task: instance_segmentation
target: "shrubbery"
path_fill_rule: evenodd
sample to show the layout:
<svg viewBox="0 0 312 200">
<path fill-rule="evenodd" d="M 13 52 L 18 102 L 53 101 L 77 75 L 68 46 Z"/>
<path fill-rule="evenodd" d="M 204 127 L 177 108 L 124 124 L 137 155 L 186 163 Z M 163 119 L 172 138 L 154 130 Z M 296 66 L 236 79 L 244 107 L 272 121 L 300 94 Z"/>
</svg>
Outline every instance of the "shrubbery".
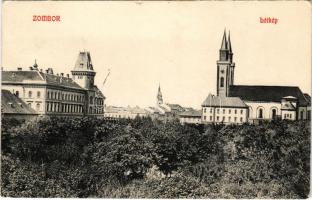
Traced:
<svg viewBox="0 0 312 200">
<path fill-rule="evenodd" d="M 264 123 L 258 126 L 245 124 L 240 126 L 217 126 L 209 125 L 205 126 L 181 125 L 176 121 L 165 123 L 147 118 L 131 120 L 123 120 L 116 122 L 93 118 L 46 118 L 33 122 L 22 123 L 15 120 L 2 120 L 2 141 L 1 188 L 2 196 L 17 197 L 104 197 L 135 198 L 264 198 L 306 198 L 309 193 L 310 143 L 310 123 L 301 121 L 294 122 L 286 121 L 275 121 Z"/>
</svg>

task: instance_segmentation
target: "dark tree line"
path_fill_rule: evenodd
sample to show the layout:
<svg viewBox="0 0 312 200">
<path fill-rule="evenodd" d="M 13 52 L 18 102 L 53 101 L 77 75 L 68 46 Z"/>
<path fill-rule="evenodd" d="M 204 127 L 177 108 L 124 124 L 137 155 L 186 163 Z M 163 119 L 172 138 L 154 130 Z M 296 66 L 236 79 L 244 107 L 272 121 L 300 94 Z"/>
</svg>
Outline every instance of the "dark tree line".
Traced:
<svg viewBox="0 0 312 200">
<path fill-rule="evenodd" d="M 293 122 L 287 121 L 277 121 L 267 122 L 257 126 L 246 124 L 240 126 L 206 125 L 182 125 L 175 121 L 166 123 L 148 118 L 112 122 L 94 118 L 45 118 L 35 122 L 23 123 L 16 120 L 2 120 L 1 171 L 1 195 L 11 197 L 105 197 L 134 198 L 181 198 L 185 197 L 208 198 L 307 198 L 309 191 L 310 146 L 310 123 L 302 121 Z"/>
</svg>

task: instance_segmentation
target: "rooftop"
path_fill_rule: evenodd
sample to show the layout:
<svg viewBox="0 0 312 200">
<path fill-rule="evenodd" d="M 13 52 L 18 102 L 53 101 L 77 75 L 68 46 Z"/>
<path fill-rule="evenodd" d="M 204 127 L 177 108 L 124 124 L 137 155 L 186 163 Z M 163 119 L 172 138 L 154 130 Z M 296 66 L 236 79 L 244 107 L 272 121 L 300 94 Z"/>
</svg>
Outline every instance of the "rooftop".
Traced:
<svg viewBox="0 0 312 200">
<path fill-rule="evenodd" d="M 215 107 L 235 107 L 242 108 L 249 107 L 238 97 L 227 97 L 217 96 L 210 94 L 208 96 L 202 104 L 202 106 Z"/>
</svg>

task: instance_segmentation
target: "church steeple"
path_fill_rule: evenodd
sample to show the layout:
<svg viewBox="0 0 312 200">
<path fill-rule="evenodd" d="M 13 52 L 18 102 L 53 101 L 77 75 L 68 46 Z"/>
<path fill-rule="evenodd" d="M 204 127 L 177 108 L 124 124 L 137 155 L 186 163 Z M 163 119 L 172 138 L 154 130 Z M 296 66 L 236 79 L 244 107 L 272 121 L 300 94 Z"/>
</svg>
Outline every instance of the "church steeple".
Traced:
<svg viewBox="0 0 312 200">
<path fill-rule="evenodd" d="M 228 48 L 228 46 L 226 36 L 226 32 L 224 29 L 223 39 L 222 40 L 221 49 L 219 50 L 227 50 Z"/>
<path fill-rule="evenodd" d="M 224 31 L 221 47 L 219 51 L 219 59 L 217 62 L 217 95 L 220 96 L 225 96 L 225 97 L 229 95 L 229 92 L 230 86 L 234 84 L 234 71 L 235 63 L 232 62 L 233 55 L 230 36 L 230 31 L 228 36 L 227 38 L 226 31 Z"/>
<path fill-rule="evenodd" d="M 232 63 L 233 55 L 231 43 L 230 36 L 230 32 L 229 30 L 228 42 L 229 56 L 230 63 L 231 61 Z"/>
<path fill-rule="evenodd" d="M 219 56 L 219 60 L 222 61 L 227 61 L 229 57 L 229 52 L 228 43 L 226 35 L 226 30 L 224 30 L 224 32 L 222 42 L 221 47 L 219 51 L 220 55 Z"/>
<path fill-rule="evenodd" d="M 163 104 L 163 100 L 161 91 L 160 84 L 159 84 L 157 96 L 157 105 L 159 105 Z"/>
</svg>

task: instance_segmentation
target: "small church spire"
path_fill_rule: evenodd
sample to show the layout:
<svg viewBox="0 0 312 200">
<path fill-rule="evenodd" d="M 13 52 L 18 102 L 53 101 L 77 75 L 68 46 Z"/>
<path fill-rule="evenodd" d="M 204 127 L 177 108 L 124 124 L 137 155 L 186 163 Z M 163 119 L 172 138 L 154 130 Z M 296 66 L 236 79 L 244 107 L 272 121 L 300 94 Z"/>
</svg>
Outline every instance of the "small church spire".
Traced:
<svg viewBox="0 0 312 200">
<path fill-rule="evenodd" d="M 157 96 L 157 104 L 159 105 L 163 104 L 163 100 L 160 86 L 160 82 L 159 85 Z"/>
<path fill-rule="evenodd" d="M 220 50 L 227 50 L 228 48 L 228 46 L 226 36 L 226 30 L 224 30 L 224 33 L 222 41 L 221 48 Z"/>
</svg>

